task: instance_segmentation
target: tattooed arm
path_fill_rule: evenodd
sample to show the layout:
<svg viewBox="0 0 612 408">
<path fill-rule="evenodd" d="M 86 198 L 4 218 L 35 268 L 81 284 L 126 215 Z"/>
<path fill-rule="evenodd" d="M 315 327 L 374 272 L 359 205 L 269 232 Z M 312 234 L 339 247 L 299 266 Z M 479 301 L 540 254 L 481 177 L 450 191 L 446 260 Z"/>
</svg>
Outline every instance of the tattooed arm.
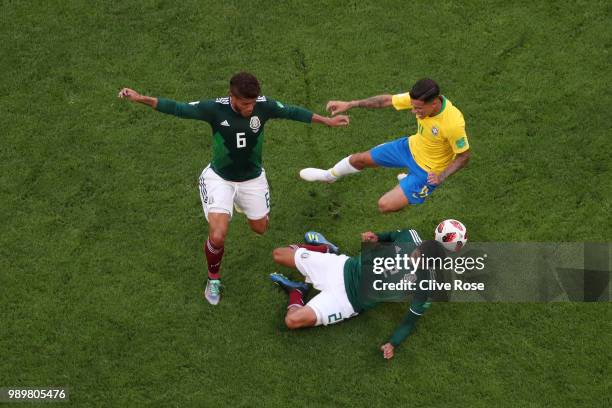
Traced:
<svg viewBox="0 0 612 408">
<path fill-rule="evenodd" d="M 326 109 L 333 115 L 344 112 L 352 108 L 358 107 L 363 108 L 383 108 L 392 106 L 392 95 L 388 94 L 379 95 L 364 99 L 360 100 L 348 101 L 332 101 L 328 102 Z"/>
</svg>

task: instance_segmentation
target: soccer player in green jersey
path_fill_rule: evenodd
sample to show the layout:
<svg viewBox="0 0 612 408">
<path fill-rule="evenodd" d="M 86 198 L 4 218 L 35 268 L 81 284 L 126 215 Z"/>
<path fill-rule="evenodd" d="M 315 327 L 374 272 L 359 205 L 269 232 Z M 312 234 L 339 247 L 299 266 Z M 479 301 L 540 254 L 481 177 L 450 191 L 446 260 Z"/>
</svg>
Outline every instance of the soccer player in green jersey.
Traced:
<svg viewBox="0 0 612 408">
<path fill-rule="evenodd" d="M 362 254 L 354 257 L 329 253 L 330 244 L 315 249 L 312 245 L 293 245 L 289 247 L 276 248 L 273 252 L 274 261 L 278 264 L 296 269 L 305 277 L 306 283 L 290 280 L 277 272 L 270 275 L 272 281 L 282 287 L 289 297 L 285 323 L 289 329 L 294 329 L 333 324 L 357 315 L 383 302 L 405 300 L 411 293 L 413 297 L 405 317 L 386 343 L 381 346 L 384 358 L 389 359 L 393 357 L 395 348 L 409 336 L 418 320 L 430 305 L 431 291 L 420 290 L 418 284 L 415 291 L 408 293 L 404 290 L 379 292 L 368 290 L 372 276 L 364 276 L 362 265 Z M 362 242 L 381 242 L 400 244 L 413 244 L 410 256 L 414 261 L 420 258 L 425 262 L 445 257 L 445 251 L 440 243 L 432 240 L 422 242 L 417 232 L 411 228 L 392 232 L 376 233 L 369 231 L 362 234 Z M 436 279 L 435 271 L 420 267 L 413 276 L 416 282 Z M 310 288 L 309 282 L 320 292 L 305 305 L 303 300 Z M 399 245 L 387 246 L 395 254 Z M 407 275 L 395 274 L 398 279 L 405 279 Z"/>
<path fill-rule="evenodd" d="M 208 278 L 204 295 L 210 304 L 217 305 L 220 299 L 220 268 L 224 250 L 224 245 L 234 208 L 245 213 L 250 229 L 261 235 L 267 230 L 270 205 L 269 187 L 262 164 L 262 150 L 264 139 L 264 126 L 268 120 L 278 118 L 310 123 L 320 123 L 331 127 L 346 126 L 350 122 L 347 116 L 324 117 L 300 107 L 288 105 L 261 95 L 260 83 L 252 74 L 241 72 L 230 78 L 229 96 L 186 103 L 163 98 L 144 96 L 129 88 L 122 88 L 119 97 L 150 106 L 157 111 L 183 118 L 199 120 L 209 123 L 212 129 L 212 162 L 202 171 L 199 181 L 200 195 L 205 216 L 209 224 L 209 232 L 204 247 L 208 268 Z"/>
</svg>

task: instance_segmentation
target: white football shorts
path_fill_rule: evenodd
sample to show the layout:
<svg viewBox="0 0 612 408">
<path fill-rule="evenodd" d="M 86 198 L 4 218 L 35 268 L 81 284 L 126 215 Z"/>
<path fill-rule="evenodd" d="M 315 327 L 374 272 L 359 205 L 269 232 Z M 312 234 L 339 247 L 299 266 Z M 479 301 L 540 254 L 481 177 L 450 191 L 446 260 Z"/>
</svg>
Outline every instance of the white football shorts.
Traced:
<svg viewBox="0 0 612 408">
<path fill-rule="evenodd" d="M 321 291 L 306 304 L 313 309 L 317 317 L 316 325 L 326 325 L 333 324 L 357 315 L 350 302 L 347 296 L 344 281 L 344 265 L 349 256 L 309 251 L 303 248 L 299 248 L 295 253 L 294 258 L 297 269 L 306 277 L 306 282 L 313 284 L 314 288 Z"/>
<path fill-rule="evenodd" d="M 270 194 L 264 168 L 261 174 L 256 178 L 241 182 L 237 182 L 226 180 L 219 176 L 209 165 L 202 172 L 199 178 L 199 184 L 200 196 L 204 213 L 208 221 L 208 213 L 225 213 L 233 216 L 234 203 L 239 209 L 239 211 L 244 212 L 247 218 L 251 220 L 258 220 L 265 217 L 270 212 Z"/>
</svg>

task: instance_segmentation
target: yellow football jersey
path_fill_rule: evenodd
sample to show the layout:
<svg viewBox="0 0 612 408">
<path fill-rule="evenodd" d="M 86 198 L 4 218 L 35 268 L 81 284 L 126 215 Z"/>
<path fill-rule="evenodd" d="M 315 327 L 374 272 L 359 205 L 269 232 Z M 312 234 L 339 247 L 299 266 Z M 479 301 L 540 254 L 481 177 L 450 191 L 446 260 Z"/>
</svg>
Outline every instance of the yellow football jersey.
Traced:
<svg viewBox="0 0 612 408">
<path fill-rule="evenodd" d="M 416 163 L 428 172 L 441 173 L 454 159 L 456 154 L 469 150 L 469 145 L 465 128 L 465 122 L 462 114 L 447 98 L 443 97 L 442 109 L 437 115 L 421 119 L 417 118 L 417 133 L 409 137 L 409 146 Z M 411 99 L 409 93 L 405 93 L 392 96 L 392 104 L 396 110 L 412 109 Z"/>
</svg>

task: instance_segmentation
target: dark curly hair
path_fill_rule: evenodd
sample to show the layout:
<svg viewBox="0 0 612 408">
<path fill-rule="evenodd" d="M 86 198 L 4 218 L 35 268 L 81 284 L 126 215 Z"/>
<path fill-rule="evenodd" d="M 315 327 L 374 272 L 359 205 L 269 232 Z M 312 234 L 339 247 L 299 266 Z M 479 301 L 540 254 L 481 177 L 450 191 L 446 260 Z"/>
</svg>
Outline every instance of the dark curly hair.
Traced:
<svg viewBox="0 0 612 408">
<path fill-rule="evenodd" d="M 260 94 L 261 89 L 257 78 L 253 75 L 247 72 L 239 72 L 233 76 L 230 80 L 230 89 L 231 93 L 239 97 L 251 99 L 252 98 L 257 98 Z"/>
</svg>

